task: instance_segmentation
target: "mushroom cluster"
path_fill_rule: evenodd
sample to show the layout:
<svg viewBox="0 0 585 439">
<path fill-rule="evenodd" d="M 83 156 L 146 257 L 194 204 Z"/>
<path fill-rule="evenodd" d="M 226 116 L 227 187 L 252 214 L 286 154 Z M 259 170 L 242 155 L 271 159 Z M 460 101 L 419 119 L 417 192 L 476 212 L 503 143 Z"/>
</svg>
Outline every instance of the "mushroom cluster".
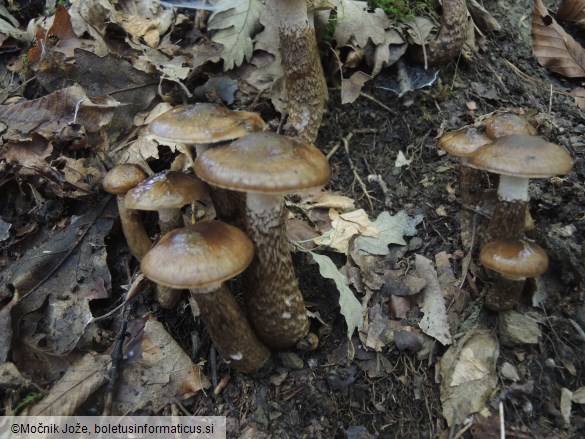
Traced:
<svg viewBox="0 0 585 439">
<path fill-rule="evenodd" d="M 462 203 L 474 208 L 485 200 L 480 172 L 485 171 L 499 176 L 496 203 L 485 231 L 481 233 L 483 246 L 480 255 L 480 261 L 493 275 L 495 282 L 486 295 L 486 307 L 495 310 L 505 310 L 514 308 L 518 303 L 527 278 L 540 276 L 549 265 L 544 250 L 525 238 L 526 219 L 529 215 L 528 202 L 528 187 L 530 178 L 545 178 L 569 173 L 574 165 L 571 156 L 561 147 L 536 136 L 536 130 L 524 117 L 511 113 L 498 113 L 486 119 L 484 127 L 474 127 L 444 134 L 439 140 L 439 147 L 454 155 L 462 157 L 460 178 Z M 462 221 L 462 236 L 471 223 Z"/>
<path fill-rule="evenodd" d="M 262 367 L 269 355 L 268 348 L 285 349 L 296 345 L 316 347 L 319 339 L 308 333 L 309 323 L 292 262 L 290 244 L 286 235 L 284 194 L 320 187 L 329 180 L 329 165 L 326 157 L 314 146 L 301 140 L 277 134 L 264 132 L 265 124 L 256 113 L 230 111 L 211 103 L 177 107 L 161 115 L 148 126 L 148 133 L 160 141 L 185 144 L 182 153 L 191 158 L 188 145 L 195 145 L 196 159 L 192 166 L 197 176 L 172 169 L 148 177 L 133 165 L 123 165 L 108 178 L 105 189 L 119 195 L 118 202 L 125 235 L 132 252 L 141 263 L 141 268 L 145 276 L 157 284 L 157 299 L 163 307 L 174 308 L 179 298 L 179 289 L 189 289 L 200 310 L 200 315 L 218 352 L 238 370 L 250 373 Z M 209 190 L 217 216 L 233 223 L 206 220 L 184 226 L 181 207 L 206 198 Z M 157 211 L 161 237 L 153 247 L 137 213 L 141 211 Z M 223 282 L 244 272 L 245 313 Z M 116 182 L 120 171 L 125 171 L 124 182 Z M 243 208 L 233 208 L 241 199 Z M 221 190 L 227 197 L 215 197 Z M 132 170 L 137 176 L 130 179 Z"/>
</svg>

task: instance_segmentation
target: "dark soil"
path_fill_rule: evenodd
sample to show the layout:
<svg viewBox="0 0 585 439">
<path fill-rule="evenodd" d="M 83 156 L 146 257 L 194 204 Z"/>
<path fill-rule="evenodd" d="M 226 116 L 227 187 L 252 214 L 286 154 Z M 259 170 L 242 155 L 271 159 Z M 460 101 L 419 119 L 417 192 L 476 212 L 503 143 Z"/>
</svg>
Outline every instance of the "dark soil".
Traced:
<svg viewBox="0 0 585 439">
<path fill-rule="evenodd" d="M 549 86 L 568 91 L 582 84 L 579 80 L 568 80 L 547 72 L 533 57 L 530 44 L 530 17 L 532 2 L 523 0 L 516 2 L 486 2 L 485 6 L 501 24 L 503 30 L 487 37 L 486 50 L 443 67 L 434 85 L 399 97 L 378 87 L 385 85 L 385 74 L 367 84 L 363 91 L 379 102 L 361 97 L 353 104 L 341 106 L 339 91 L 330 88 L 330 103 L 316 144 L 326 153 L 350 134 L 349 155 L 340 147 L 330 160 L 333 172 L 329 188 L 354 198 L 374 219 L 383 210 L 425 214 L 416 236 L 423 242 L 412 250 L 406 250 L 396 263 L 407 266 L 417 252 L 432 260 L 442 250 L 450 254 L 455 277 L 461 276 L 464 251 L 459 235 L 460 206 L 458 195 L 447 190 L 457 187 L 458 161 L 439 152 L 434 139 L 443 132 L 465 126 L 496 110 L 512 109 L 529 115 L 539 123 L 538 134 L 566 148 L 575 159 L 574 172 L 562 179 L 541 179 L 531 184 L 531 210 L 535 227 L 528 235 L 546 249 L 552 265 L 541 281 L 549 296 L 536 311 L 541 317 L 543 334 L 538 344 L 510 348 L 502 346 L 498 364 L 508 361 L 516 365 L 521 379 L 515 384 L 502 380 L 488 408 L 496 414 L 500 400 L 505 406 L 507 434 L 517 438 L 585 438 L 585 408 L 573 403 L 572 425 L 565 427 L 560 410 L 561 388 L 576 389 L 585 385 L 585 345 L 568 319 L 585 328 L 585 114 L 566 93 L 551 92 Z M 301 287 L 311 311 L 319 313 L 326 326 L 313 322 L 312 329 L 320 335 L 320 349 L 309 353 L 275 353 L 263 371 L 247 376 L 231 370 L 225 363 L 218 361 L 218 379 L 230 375 L 229 384 L 219 396 L 201 393 L 181 403 L 190 414 L 227 416 L 228 437 L 253 438 L 355 438 L 386 437 L 412 438 L 455 437 L 465 426 L 448 427 L 442 414 L 436 362 L 446 350 L 438 343 L 424 356 L 387 346 L 380 352 L 366 351 L 355 336 L 353 340 L 354 360 L 347 361 L 348 344 L 345 323 L 338 309 L 338 293 L 333 283 L 322 278 L 309 257 L 301 253 L 294 256 Z M 152 311 L 196 361 L 208 360 L 209 344 L 204 338 L 203 347 L 194 353 L 190 337 L 193 328 L 204 330 L 192 318 L 187 305 L 174 312 L 161 311 L 146 301 L 146 309 Z M 128 279 L 128 272 L 134 268 L 115 233 L 106 243 L 115 289 Z M 478 421 L 459 437 L 499 438 L 499 425 L 491 425 Z M 488 286 L 479 269 L 463 286 L 472 298 L 480 298 Z M 480 326 L 496 331 L 498 315 L 487 311 Z M 385 194 L 378 183 L 368 181 L 368 175 L 380 175 L 390 190 Z M 413 162 L 400 168 L 394 166 L 399 150 Z M 356 175 L 365 183 L 372 205 L 364 194 Z M 462 311 L 461 322 L 474 311 L 471 307 Z M 330 255 L 339 266 L 345 263 L 344 257 Z M 210 373 L 208 361 L 203 372 Z M 67 206 L 72 212 L 78 206 Z"/>
</svg>

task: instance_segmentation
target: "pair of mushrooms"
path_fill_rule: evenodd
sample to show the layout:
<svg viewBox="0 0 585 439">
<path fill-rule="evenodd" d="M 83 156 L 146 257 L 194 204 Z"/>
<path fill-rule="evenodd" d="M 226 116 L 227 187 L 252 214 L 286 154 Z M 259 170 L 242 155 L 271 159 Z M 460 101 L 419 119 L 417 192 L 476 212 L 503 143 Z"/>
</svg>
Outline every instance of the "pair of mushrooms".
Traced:
<svg viewBox="0 0 585 439">
<path fill-rule="evenodd" d="M 499 274 L 494 285 L 488 292 L 486 299 L 486 306 L 494 310 L 503 310 L 510 309 L 517 305 L 524 286 L 526 278 L 539 276 L 548 268 L 548 260 L 543 249 L 524 238 L 526 214 L 528 210 L 528 187 L 530 178 L 543 178 L 567 174 L 572 170 L 573 161 L 569 154 L 561 147 L 535 136 L 536 130 L 524 118 L 508 113 L 501 113 L 487 120 L 485 134 L 478 132 L 473 128 L 444 135 L 439 141 L 439 146 L 452 154 L 462 156 L 461 165 L 462 173 L 461 182 L 462 199 L 464 203 L 471 199 L 466 193 L 472 186 L 473 204 L 479 204 L 478 194 L 482 195 L 481 180 L 476 179 L 474 172 L 485 171 L 500 175 L 497 193 L 498 199 L 485 233 L 485 244 L 480 253 L 480 263 Z M 465 137 L 471 140 L 466 144 L 460 140 Z M 474 177 L 465 180 L 470 174 Z"/>
</svg>

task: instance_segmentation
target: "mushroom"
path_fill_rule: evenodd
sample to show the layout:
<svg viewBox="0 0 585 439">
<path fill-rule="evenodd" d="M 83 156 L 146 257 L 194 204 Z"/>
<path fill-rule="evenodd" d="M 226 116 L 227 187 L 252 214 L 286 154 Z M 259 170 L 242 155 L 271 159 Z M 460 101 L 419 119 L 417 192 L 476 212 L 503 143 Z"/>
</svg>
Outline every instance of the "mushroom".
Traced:
<svg viewBox="0 0 585 439">
<path fill-rule="evenodd" d="M 473 127 L 444 133 L 439 139 L 437 143 L 439 148 L 454 156 L 459 157 L 459 181 L 461 202 L 464 207 L 461 212 L 461 236 L 463 243 L 467 248 L 470 244 L 470 232 L 472 228 L 472 219 L 471 212 L 467 209 L 475 209 L 482 200 L 484 191 L 481 171 L 471 168 L 467 165 L 468 157 L 480 147 L 492 141 L 485 133 Z"/>
<path fill-rule="evenodd" d="M 497 113 L 485 119 L 485 130 L 487 135 L 492 139 L 496 140 L 502 137 L 512 135 L 524 135 L 535 136 L 537 132 L 535 127 L 522 116 L 512 113 Z"/>
<path fill-rule="evenodd" d="M 272 0 L 266 3 L 272 10 L 278 21 L 280 44 L 279 48 L 284 76 L 288 103 L 287 102 L 288 121 L 286 133 L 311 144 L 315 141 L 321 122 L 328 96 L 327 87 L 317 45 L 313 21 L 308 16 L 306 0 Z"/>
<path fill-rule="evenodd" d="M 263 131 L 266 127 L 265 123 L 257 113 L 231 110 L 216 104 L 206 103 L 197 103 L 199 104 L 177 106 L 159 116 L 147 126 L 147 133 L 163 141 L 195 145 L 197 156 L 210 145 L 236 139 L 254 131 Z"/>
<path fill-rule="evenodd" d="M 293 346 L 307 334 L 309 324 L 292 262 L 290 244 L 286 236 L 284 194 L 322 186 L 329 180 L 329 166 L 326 158 L 314 145 L 273 133 L 252 133 L 229 144 L 209 149 L 196 159 L 194 166 L 197 175 L 203 180 L 214 186 L 247 193 L 247 232 L 254 242 L 256 253 L 254 260 L 244 275 L 246 303 L 249 315 L 254 317 L 252 323 L 260 339 L 271 348 L 284 349 Z"/>
<path fill-rule="evenodd" d="M 157 211 L 159 216 L 159 223 L 161 235 L 183 225 L 181 207 L 203 199 L 207 194 L 207 186 L 194 176 L 177 171 L 163 171 L 144 180 L 133 189 L 128 192 L 125 198 L 125 206 L 130 209 L 148 211 Z"/>
<path fill-rule="evenodd" d="M 487 293 L 485 301 L 486 307 L 498 311 L 512 309 L 518 304 L 527 278 L 538 277 L 548 269 L 548 258 L 544 250 L 538 245 L 530 241 L 522 240 L 499 240 L 490 242 L 481 249 L 480 256 L 480 262 L 487 268 L 499 274 L 495 284 Z"/>
<path fill-rule="evenodd" d="M 206 103 L 197 103 L 199 104 L 178 106 L 164 113 L 151 122 L 147 128 L 148 133 L 158 139 L 164 141 L 194 145 L 198 156 L 211 145 L 236 139 L 254 131 L 264 131 L 266 127 L 265 123 L 257 113 L 231 110 L 216 104 Z M 225 221 L 238 225 L 245 213 L 245 201 L 229 192 L 221 190 L 211 190 L 211 197 L 218 217 Z"/>
<path fill-rule="evenodd" d="M 159 223 L 161 235 L 179 227 L 183 226 L 181 207 L 198 201 L 207 196 L 207 186 L 194 176 L 177 171 L 165 171 L 147 178 L 127 193 L 124 202 L 126 208 L 130 209 L 148 211 L 158 211 Z M 180 299 L 181 291 L 172 289 L 159 283 L 155 291 L 155 297 L 162 307 L 169 309 L 174 308 Z"/>
<path fill-rule="evenodd" d="M 152 245 L 149 237 L 144 228 L 139 212 L 126 207 L 124 201 L 126 193 L 135 187 L 148 176 L 138 165 L 132 164 L 122 164 L 114 167 L 106 174 L 102 183 L 105 191 L 109 193 L 117 195 L 117 202 L 122 229 L 128 246 L 133 256 L 140 261 Z"/>
<path fill-rule="evenodd" d="M 145 256 L 141 265 L 144 275 L 155 282 L 172 288 L 189 289 L 200 310 L 200 317 L 207 328 L 210 337 L 219 354 L 236 369 L 247 374 L 260 369 L 268 359 L 270 352 L 258 339 L 230 290 L 224 282 L 240 274 L 252 260 L 254 252 L 253 244 L 243 232 L 235 227 L 219 221 L 204 221 L 196 224 L 174 230 L 164 235 L 160 240 Z"/>
<path fill-rule="evenodd" d="M 540 178 L 566 174 L 571 171 L 573 163 L 571 156 L 562 148 L 539 137 L 524 135 L 504 136 L 492 143 L 482 146 L 468 158 L 469 166 L 500 175 L 498 190 L 498 200 L 486 231 L 486 242 L 497 240 L 519 239 L 523 237 L 525 230 L 526 211 L 528 202 L 528 184 L 530 178 Z"/>
</svg>

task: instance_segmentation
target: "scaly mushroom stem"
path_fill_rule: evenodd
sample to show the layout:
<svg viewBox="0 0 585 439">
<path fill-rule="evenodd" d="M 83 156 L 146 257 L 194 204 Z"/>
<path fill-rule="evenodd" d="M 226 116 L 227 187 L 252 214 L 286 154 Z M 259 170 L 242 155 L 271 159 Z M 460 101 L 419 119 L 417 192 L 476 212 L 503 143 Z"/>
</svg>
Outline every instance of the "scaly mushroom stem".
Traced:
<svg viewBox="0 0 585 439">
<path fill-rule="evenodd" d="M 122 229 L 131 253 L 140 262 L 146 253 L 151 248 L 152 244 L 148 235 L 144 227 L 140 213 L 138 211 L 126 208 L 124 204 L 124 195 L 117 195 L 117 203 Z"/>
<path fill-rule="evenodd" d="M 298 287 L 298 283 L 292 262 L 290 245 L 287 239 L 284 217 L 285 213 L 283 196 L 254 193 L 247 193 L 247 206 L 248 216 L 247 233 L 254 243 L 256 251 L 253 261 L 244 273 L 246 306 L 256 332 L 261 340 L 272 349 L 285 349 L 293 346 L 307 334 L 309 326 L 302 295 Z"/>
<path fill-rule="evenodd" d="M 325 78 L 319 55 L 315 33 L 314 25 L 308 18 L 306 0 L 272 0 L 272 6 L 279 20 L 280 51 L 285 78 L 288 103 L 287 105 L 288 117 L 287 134 L 300 139 L 309 143 L 314 143 L 320 126 L 328 96 Z"/>
<path fill-rule="evenodd" d="M 524 235 L 526 214 L 528 202 L 528 188 L 529 178 L 517 177 L 506 175 L 501 175 L 498 187 L 498 200 L 485 234 L 486 242 L 501 240 L 508 240 L 521 239 Z"/>
<path fill-rule="evenodd" d="M 210 337 L 219 354 L 230 363 L 232 367 L 244 373 L 249 373 L 259 370 L 265 363 L 270 355 L 269 351 L 258 339 L 228 287 L 223 283 L 204 288 L 190 290 L 200 309 L 200 317 L 207 329 Z"/>
<path fill-rule="evenodd" d="M 158 211 L 159 221 L 159 225 L 161 236 L 175 229 L 183 226 L 183 219 L 181 209 L 173 208 L 166 209 L 161 209 Z"/>
<path fill-rule="evenodd" d="M 526 282 L 525 278 L 512 280 L 505 278 L 494 272 L 493 276 L 496 280 L 494 285 L 489 288 L 485 298 L 485 306 L 491 310 L 498 311 L 510 310 L 517 306 L 520 302 L 521 297 L 525 287 Z"/>
<path fill-rule="evenodd" d="M 411 52 L 411 56 L 418 62 L 426 66 L 433 65 L 440 65 L 448 63 L 456 58 L 459 54 L 466 40 L 467 26 L 467 8 L 465 0 L 443 0 L 442 7 L 442 11 L 441 26 L 438 33 L 433 41 L 429 42 L 423 52 L 422 47 L 415 47 Z"/>
</svg>

